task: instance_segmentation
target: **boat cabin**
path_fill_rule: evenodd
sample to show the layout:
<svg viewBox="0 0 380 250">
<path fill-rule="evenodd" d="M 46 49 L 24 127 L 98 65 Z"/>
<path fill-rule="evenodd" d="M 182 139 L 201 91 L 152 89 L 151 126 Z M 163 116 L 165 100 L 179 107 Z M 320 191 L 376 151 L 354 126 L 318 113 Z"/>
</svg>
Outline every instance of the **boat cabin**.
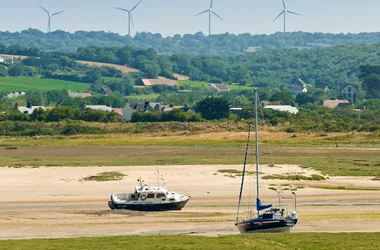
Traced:
<svg viewBox="0 0 380 250">
<path fill-rule="evenodd" d="M 267 211 L 263 214 L 261 215 L 263 220 L 279 220 L 283 218 L 284 216 L 284 209 L 279 209 L 273 208 Z"/>
</svg>

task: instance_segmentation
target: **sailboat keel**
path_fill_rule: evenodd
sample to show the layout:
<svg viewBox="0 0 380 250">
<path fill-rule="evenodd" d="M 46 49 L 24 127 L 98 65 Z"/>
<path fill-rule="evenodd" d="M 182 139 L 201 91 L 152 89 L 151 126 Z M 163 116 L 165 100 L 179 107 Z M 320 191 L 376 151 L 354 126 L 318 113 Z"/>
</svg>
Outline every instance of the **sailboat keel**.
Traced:
<svg viewBox="0 0 380 250">
<path fill-rule="evenodd" d="M 290 229 L 296 225 L 297 221 L 298 220 L 289 221 L 283 220 L 279 220 L 277 221 L 259 222 L 255 222 L 247 221 L 236 224 L 238 228 L 241 233 L 283 233 L 290 232 Z"/>
</svg>

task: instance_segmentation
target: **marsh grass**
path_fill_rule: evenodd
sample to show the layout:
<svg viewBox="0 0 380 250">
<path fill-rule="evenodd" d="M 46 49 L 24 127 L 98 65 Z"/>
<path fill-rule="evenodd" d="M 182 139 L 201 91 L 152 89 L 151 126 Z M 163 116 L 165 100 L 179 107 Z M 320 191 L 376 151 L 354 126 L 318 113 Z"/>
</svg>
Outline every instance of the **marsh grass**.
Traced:
<svg viewBox="0 0 380 250">
<path fill-rule="evenodd" d="M 51 249 L 58 249 L 62 250 L 75 249 L 87 250 L 90 249 L 134 249 L 138 250 L 163 249 L 183 249 L 187 250 L 192 249 L 207 250 L 211 249 L 216 250 L 240 249 L 245 250 L 257 249 L 264 250 L 288 250 L 292 249 L 313 250 L 336 250 L 341 249 L 372 250 L 377 249 L 380 244 L 380 233 L 292 233 L 290 234 L 264 234 L 246 235 L 234 235 L 215 237 L 185 236 L 186 235 L 170 236 L 161 235 L 157 236 L 141 236 L 119 237 L 97 237 L 62 239 L 44 239 L 22 240 L 10 240 L 0 241 L 0 249 L 26 249 L 30 250 Z"/>
<path fill-rule="evenodd" d="M 350 187 L 340 186 L 336 187 L 328 186 L 311 186 L 311 188 L 321 189 L 330 190 L 338 190 L 355 191 L 380 191 L 380 188 L 360 188 Z"/>
<path fill-rule="evenodd" d="M 307 214 L 303 214 L 302 217 L 303 220 L 312 221 L 323 221 L 335 219 L 336 220 L 344 220 L 365 219 L 380 219 L 380 212 L 348 212 L 350 213 L 344 212 L 340 212 L 342 213 L 324 213 L 318 214 L 320 213 Z"/>
<path fill-rule="evenodd" d="M 25 137 L 4 137 L 0 138 L 0 146 L 25 146 L 29 147 L 48 146 L 116 146 L 139 145 L 171 145 L 180 146 L 193 145 L 219 147 L 244 147 L 246 142 L 246 132 L 242 132 L 247 128 L 247 123 L 223 122 L 218 123 L 208 122 L 202 123 L 178 123 L 130 124 L 132 123 L 118 124 L 84 123 L 85 125 L 99 127 L 108 131 L 116 131 L 115 133 L 104 135 L 51 136 Z M 288 133 L 275 131 L 266 133 L 265 140 L 273 146 L 297 147 L 302 146 L 303 148 L 328 147 L 335 148 L 335 141 L 329 137 L 316 137 L 311 134 L 297 134 L 297 138 L 290 140 Z M 362 148 L 371 147 L 380 147 L 380 139 L 373 138 L 372 134 L 366 133 L 357 133 L 344 143 L 340 145 L 340 149 L 358 147 Z M 148 128 L 147 133 L 135 134 L 136 130 Z M 337 133 L 330 136 L 345 136 L 345 133 Z M 261 144 L 267 144 L 264 141 L 260 141 Z M 118 135 L 117 131 L 121 131 Z"/>
<path fill-rule="evenodd" d="M 292 174 L 286 175 L 280 175 L 277 174 L 273 175 L 269 175 L 262 177 L 262 179 L 269 180 L 279 180 L 298 181 L 304 180 L 313 181 L 317 181 L 326 180 L 326 178 L 325 177 L 320 175 L 314 174 L 310 176 L 306 176 L 297 174 L 293 175 Z"/>
<path fill-rule="evenodd" d="M 14 146 L 13 147 L 11 146 L 9 147 L 5 147 L 5 150 L 16 150 L 19 148 Z"/>
<path fill-rule="evenodd" d="M 156 134 L 121 134 L 41 137 L 1 137 L 0 142 L 0 166 L 15 166 L 19 167 L 32 166 L 133 166 L 156 165 L 176 165 L 241 164 L 245 148 L 246 132 L 204 132 L 208 129 L 228 129 L 238 126 L 246 126 L 239 124 L 222 124 L 206 123 L 197 125 L 177 124 L 167 125 L 179 130 L 175 133 L 164 130 Z M 366 133 L 360 133 L 350 134 L 349 139 L 344 146 L 340 145 L 339 150 L 335 149 L 334 140 L 328 140 L 324 137 L 317 137 L 312 134 L 297 134 L 297 138 L 289 141 L 288 134 L 279 132 L 268 132 L 268 140 L 272 145 L 271 150 L 275 164 L 292 164 L 321 171 L 323 175 L 336 176 L 380 176 L 380 154 L 378 149 L 380 140 L 376 141 Z M 272 158 L 268 148 L 265 144 L 261 144 L 261 150 L 260 163 L 272 165 Z M 104 124 L 98 126 L 124 126 L 130 129 L 132 125 L 128 124 Z M 165 129 L 164 124 L 155 124 L 156 129 Z M 329 134 L 327 138 L 335 136 L 344 136 L 344 134 Z M 254 155 L 249 155 L 249 164 L 253 163 Z M 6 150 L 5 147 L 12 148 L 18 148 L 13 150 Z M 242 173 L 231 173 L 237 175 Z"/>
<path fill-rule="evenodd" d="M 123 174 L 119 172 L 104 172 L 93 176 L 89 176 L 81 179 L 80 181 L 84 181 L 85 182 L 89 181 L 104 182 L 115 181 L 119 181 L 128 175 Z"/>
<path fill-rule="evenodd" d="M 218 170 L 219 173 L 232 174 L 236 176 L 242 176 L 243 172 L 239 170 L 231 169 L 226 169 L 224 170 Z M 257 173 L 253 172 L 247 171 L 244 173 L 247 175 L 254 175 Z"/>
<path fill-rule="evenodd" d="M 270 190 L 277 191 L 279 187 L 280 188 L 284 191 L 298 191 L 299 189 L 303 189 L 307 187 L 308 186 L 297 184 L 294 185 L 290 184 L 279 184 L 281 185 L 274 184 L 270 184 L 268 189 Z"/>
</svg>

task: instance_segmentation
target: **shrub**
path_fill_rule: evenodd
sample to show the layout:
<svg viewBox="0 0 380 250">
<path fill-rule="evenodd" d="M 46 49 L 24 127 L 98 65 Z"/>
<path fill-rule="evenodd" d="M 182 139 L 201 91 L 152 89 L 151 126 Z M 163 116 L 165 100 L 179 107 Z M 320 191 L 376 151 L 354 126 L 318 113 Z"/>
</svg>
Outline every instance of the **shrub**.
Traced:
<svg viewBox="0 0 380 250">
<path fill-rule="evenodd" d="M 285 130 L 285 132 L 289 133 L 293 133 L 297 132 L 297 129 L 293 127 L 287 127 Z"/>
<path fill-rule="evenodd" d="M 105 134 L 107 133 L 104 129 L 97 127 L 86 126 L 80 123 L 68 123 L 66 127 L 62 132 L 62 134 L 67 135 L 86 134 Z"/>
</svg>

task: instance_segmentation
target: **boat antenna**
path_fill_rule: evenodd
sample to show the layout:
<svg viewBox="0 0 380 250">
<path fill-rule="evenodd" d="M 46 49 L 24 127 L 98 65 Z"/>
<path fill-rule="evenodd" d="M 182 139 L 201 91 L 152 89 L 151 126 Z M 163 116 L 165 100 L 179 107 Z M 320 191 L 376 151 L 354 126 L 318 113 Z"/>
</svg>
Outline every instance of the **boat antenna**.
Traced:
<svg viewBox="0 0 380 250">
<path fill-rule="evenodd" d="M 280 185 L 277 190 L 278 202 L 279 208 L 281 208 L 281 201 L 282 189 Z"/>
<path fill-rule="evenodd" d="M 160 184 L 160 177 L 159 168 L 157 164 L 157 185 L 159 188 Z"/>
<path fill-rule="evenodd" d="M 244 163 L 243 168 L 241 185 L 239 198 L 237 215 L 236 218 L 236 223 L 238 223 L 241 204 L 242 200 L 242 196 L 244 185 L 245 175 L 247 163 L 249 146 L 250 144 L 250 140 L 253 123 L 254 115 L 254 105 L 256 104 L 257 100 L 256 96 L 257 94 L 257 90 L 255 87 L 254 91 L 255 93 L 255 97 L 256 101 L 252 101 L 251 104 L 251 115 L 249 123 L 248 133 L 248 137 L 247 139 L 245 155 L 244 159 Z"/>
</svg>

